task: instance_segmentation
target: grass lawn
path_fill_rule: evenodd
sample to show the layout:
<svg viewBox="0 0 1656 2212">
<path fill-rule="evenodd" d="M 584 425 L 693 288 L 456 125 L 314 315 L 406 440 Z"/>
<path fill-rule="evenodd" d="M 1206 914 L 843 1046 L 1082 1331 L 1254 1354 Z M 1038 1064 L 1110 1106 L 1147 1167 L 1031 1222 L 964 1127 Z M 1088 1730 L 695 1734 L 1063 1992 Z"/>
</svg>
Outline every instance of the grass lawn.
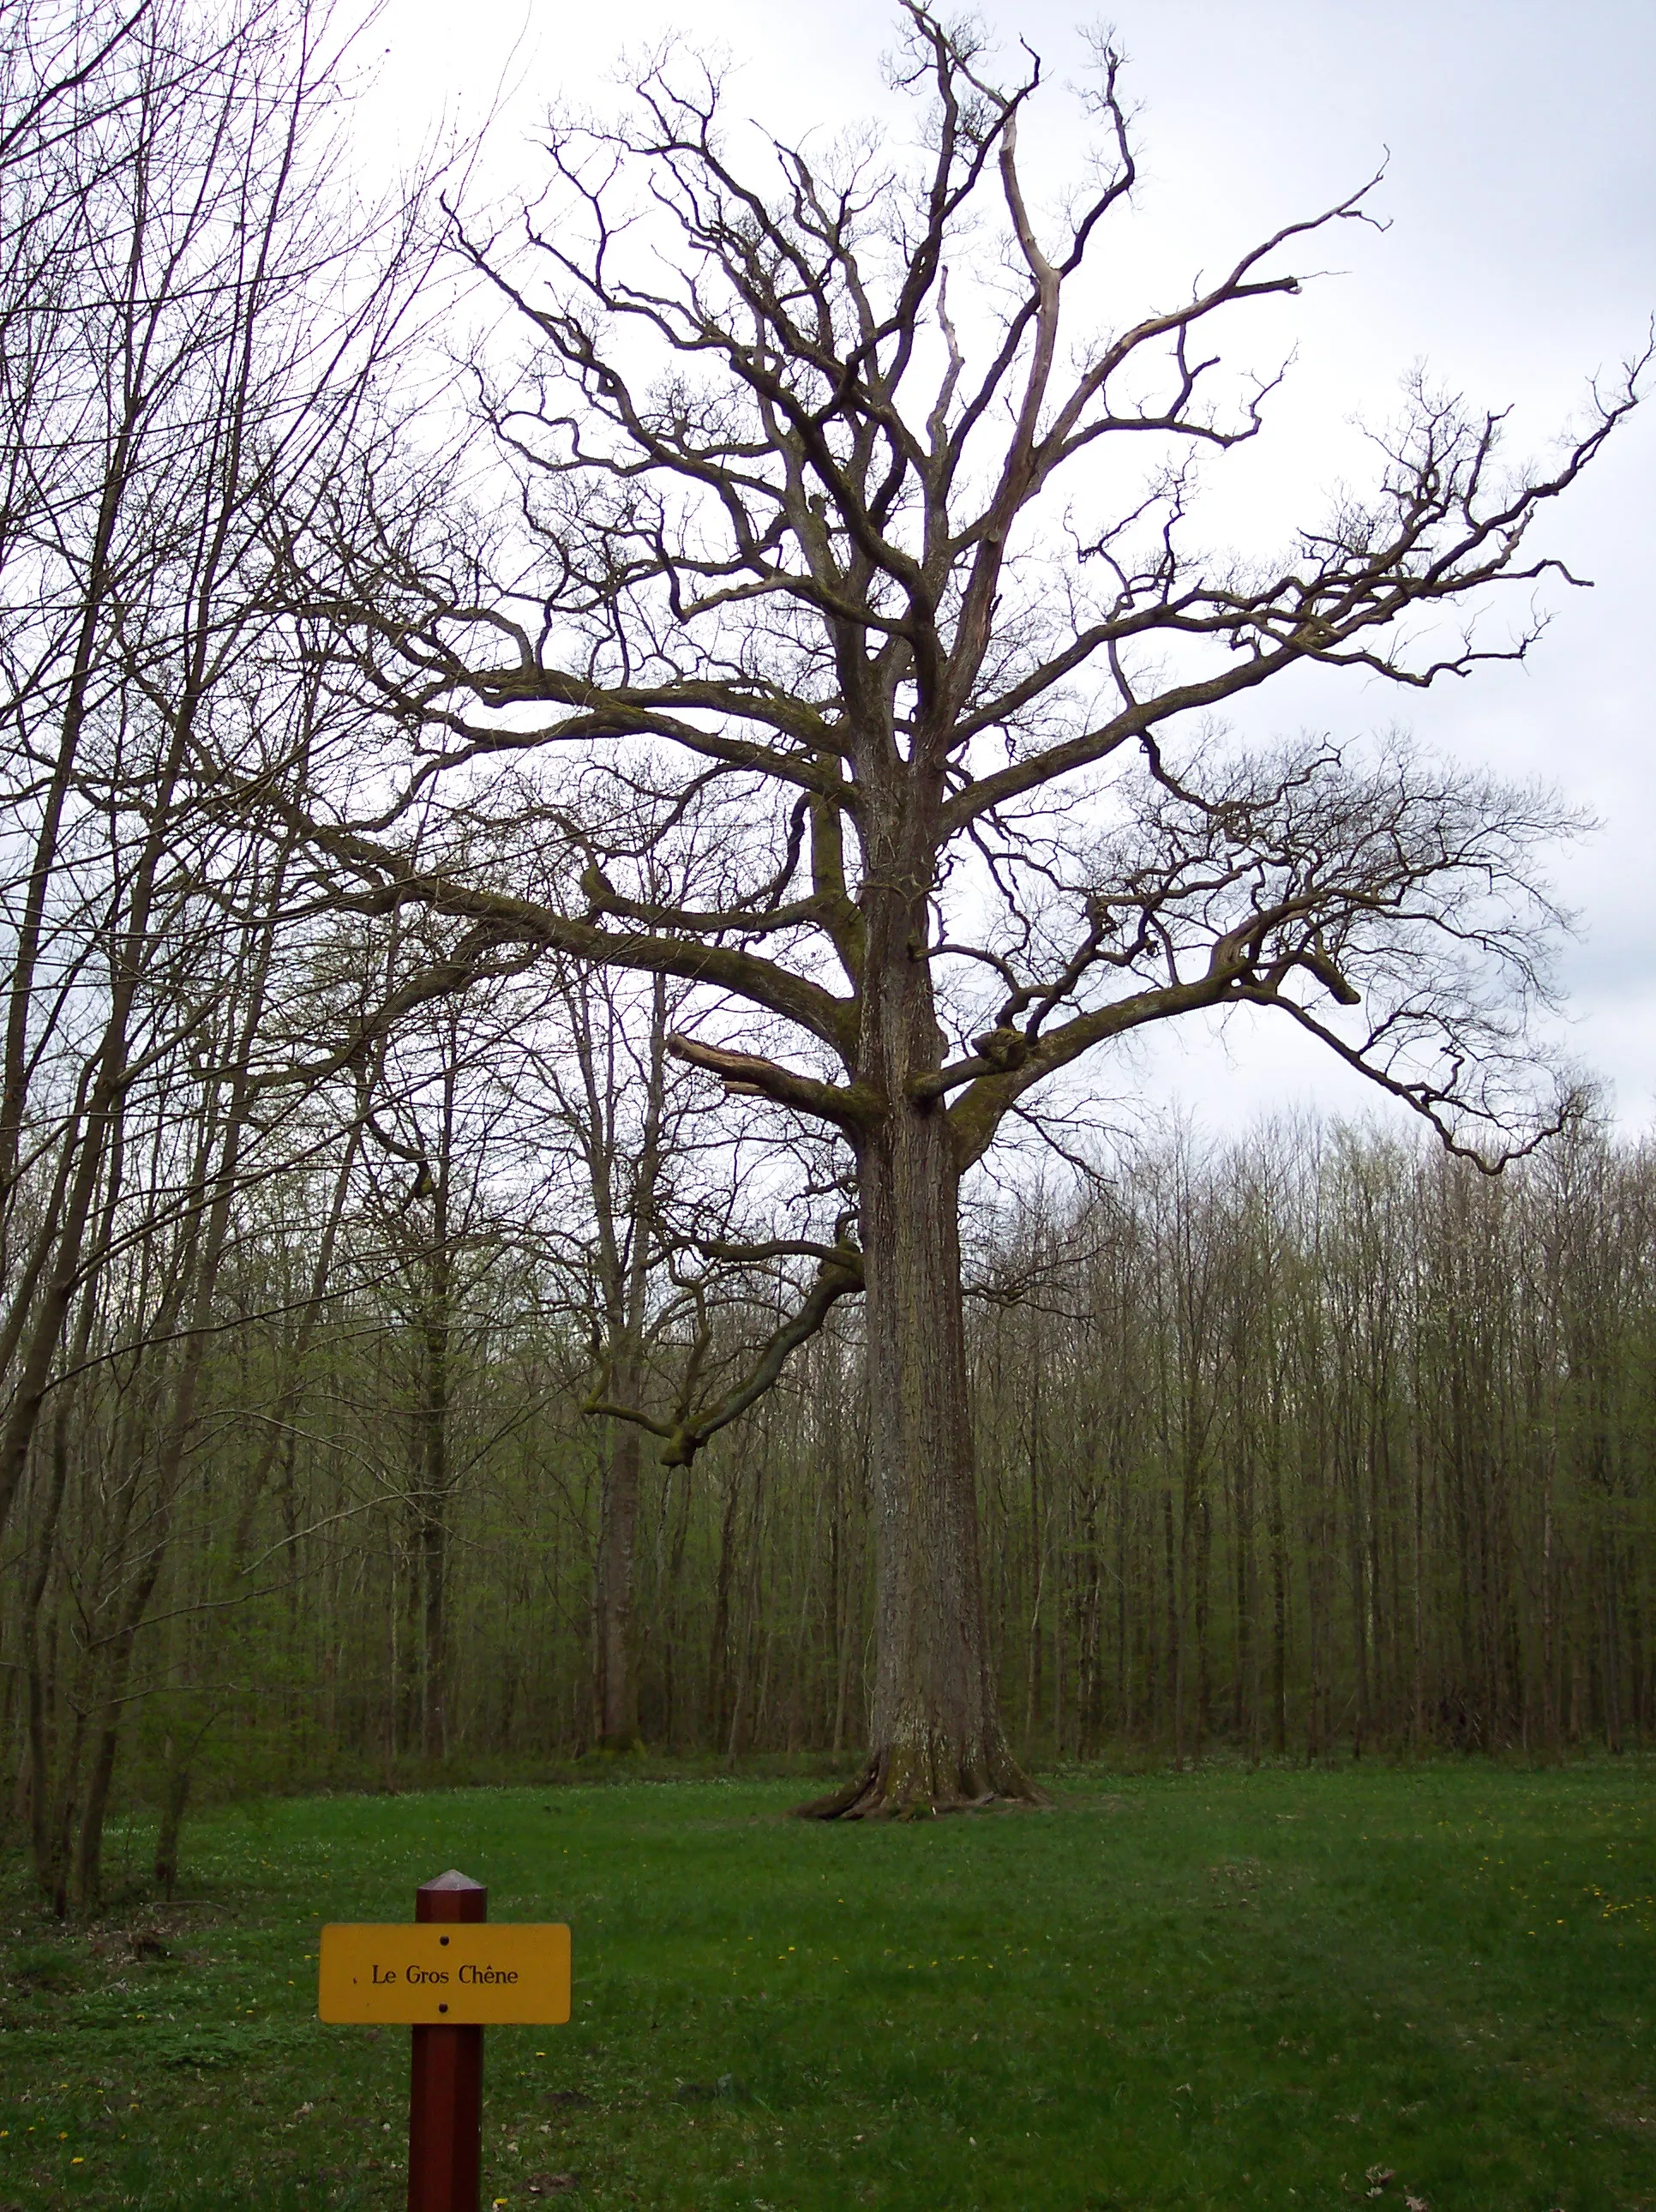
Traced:
<svg viewBox="0 0 1656 2212">
<path fill-rule="evenodd" d="M 799 1784 L 705 1780 L 258 1802 L 204 1816 L 185 1832 L 185 1902 L 167 1912 L 136 1903 L 67 1934 L 37 1913 L 16 1863 L 6 1867 L 0 1969 L 0 2208 L 401 2207 L 408 2063 L 406 2030 L 320 2027 L 314 2020 L 315 1935 L 322 1920 L 410 1918 L 415 1883 L 453 1865 L 489 1885 L 491 1918 L 567 1919 L 574 1929 L 575 2019 L 566 2029 L 487 2032 L 484 2204 L 689 2208 L 1277 2208 L 1424 2203 L 1435 2212 L 1627 2212 L 1655 2206 L 1656 1762 L 1632 1758 L 1544 1772 L 1482 1765 L 1060 1777 L 1059 1810 L 878 1828 L 823 1826 L 784 1818 Z"/>
</svg>

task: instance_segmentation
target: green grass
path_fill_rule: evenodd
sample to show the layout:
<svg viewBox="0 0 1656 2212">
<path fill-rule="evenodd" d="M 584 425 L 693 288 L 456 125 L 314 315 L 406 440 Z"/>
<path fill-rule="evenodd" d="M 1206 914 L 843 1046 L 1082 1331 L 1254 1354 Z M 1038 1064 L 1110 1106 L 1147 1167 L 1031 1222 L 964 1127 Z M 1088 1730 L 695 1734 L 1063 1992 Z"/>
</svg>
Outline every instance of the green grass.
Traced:
<svg viewBox="0 0 1656 2212">
<path fill-rule="evenodd" d="M 168 1914 L 138 1904 L 68 1934 L 38 1916 L 14 1864 L 0 1935 L 0 2207 L 400 2207 L 408 2058 L 405 2031 L 321 2027 L 313 2019 L 315 1933 L 322 1919 L 411 1917 L 413 1885 L 452 1864 L 489 1884 L 491 1918 L 567 1918 L 574 1928 L 576 2017 L 567 2029 L 488 2031 L 484 2203 L 700 2208 L 1216 2208 L 1430 2204 L 1433 2212 L 1626 2212 L 1656 2206 L 1654 1763 L 1633 1758 L 1541 1773 L 1483 1765 L 1061 1778 L 1059 1810 L 881 1828 L 820 1826 L 783 1818 L 797 1784 L 704 1781 L 267 1802 L 205 1816 L 185 1834 L 186 1903 Z"/>
</svg>

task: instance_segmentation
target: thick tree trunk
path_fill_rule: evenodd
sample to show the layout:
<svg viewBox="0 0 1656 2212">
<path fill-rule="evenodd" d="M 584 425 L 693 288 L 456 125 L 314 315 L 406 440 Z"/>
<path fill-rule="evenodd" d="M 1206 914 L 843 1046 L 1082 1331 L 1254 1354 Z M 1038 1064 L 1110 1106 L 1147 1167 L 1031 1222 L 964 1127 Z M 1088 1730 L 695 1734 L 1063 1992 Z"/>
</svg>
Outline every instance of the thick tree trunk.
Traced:
<svg viewBox="0 0 1656 2212">
<path fill-rule="evenodd" d="M 1040 1802 L 1005 1744 L 1000 1728 L 983 1596 L 968 1387 L 958 1234 L 958 1179 L 946 1117 L 903 1105 L 864 1148 L 861 1162 L 861 1220 L 865 1265 L 871 1449 L 876 1523 L 876 1662 L 868 1765 L 847 1789 L 808 1809 L 828 1817 L 928 1814 L 986 1804 L 996 1799 Z"/>
<path fill-rule="evenodd" d="M 870 1453 L 875 1521 L 875 1663 L 867 1765 L 846 1789 L 804 1810 L 829 1816 L 908 1815 L 1040 1797 L 1002 1735 L 983 1585 L 967 1367 L 959 1230 L 961 1164 L 954 1130 L 941 1099 L 915 1095 L 920 1081 L 940 1068 L 943 1047 L 928 957 L 946 754 L 916 738 L 913 761 L 901 762 L 888 732 L 870 737 L 859 771 L 875 803 L 864 826 L 864 886 L 860 903 L 861 1022 L 856 1052 L 858 1084 L 883 1103 L 855 1133 L 865 1296 Z"/>
</svg>

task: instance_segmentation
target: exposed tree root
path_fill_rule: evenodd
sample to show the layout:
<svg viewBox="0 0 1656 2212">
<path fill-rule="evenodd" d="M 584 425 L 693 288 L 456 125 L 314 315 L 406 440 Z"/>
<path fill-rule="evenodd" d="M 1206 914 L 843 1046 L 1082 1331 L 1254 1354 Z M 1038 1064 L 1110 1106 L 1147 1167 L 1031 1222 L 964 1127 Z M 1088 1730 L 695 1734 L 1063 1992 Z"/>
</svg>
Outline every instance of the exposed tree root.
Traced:
<svg viewBox="0 0 1656 2212">
<path fill-rule="evenodd" d="M 1004 1746 L 983 1759 L 944 1761 L 887 1750 L 876 1753 L 856 1778 L 829 1795 L 793 1808 L 796 1817 L 821 1820 L 912 1820 L 995 1809 L 1047 1809 L 1052 1801 L 1025 1775 Z"/>
</svg>

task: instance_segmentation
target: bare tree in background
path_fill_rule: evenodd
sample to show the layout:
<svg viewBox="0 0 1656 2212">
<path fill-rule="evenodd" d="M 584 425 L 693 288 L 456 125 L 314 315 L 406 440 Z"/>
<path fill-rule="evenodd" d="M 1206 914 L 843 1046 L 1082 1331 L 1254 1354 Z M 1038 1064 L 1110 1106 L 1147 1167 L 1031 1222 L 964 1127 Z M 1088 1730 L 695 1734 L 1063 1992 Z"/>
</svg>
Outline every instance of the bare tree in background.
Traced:
<svg viewBox="0 0 1656 2212">
<path fill-rule="evenodd" d="M 1532 1054 L 1550 909 L 1536 857 L 1568 820 L 1547 795 L 1437 767 L 1407 748 L 1310 739 L 1247 750 L 1213 729 L 1227 706 L 1307 667 L 1415 689 L 1523 654 L 1534 635 L 1532 522 L 1577 477 L 1633 404 L 1635 374 L 1594 398 L 1587 427 L 1545 473 L 1502 465 L 1500 422 L 1416 382 L 1377 449 L 1374 483 L 1279 547 L 1215 556 L 1194 538 L 1198 471 L 1260 435 L 1276 378 L 1222 377 L 1216 333 L 1298 292 L 1300 258 L 1367 213 L 1368 187 L 1262 241 L 1195 289 L 1131 313 L 1107 297 L 1071 335 L 1065 315 L 1133 197 L 1137 173 L 1115 51 L 1101 44 L 1087 100 L 1099 134 L 1097 166 L 1060 221 L 1028 204 L 1018 146 L 1041 70 L 1004 82 L 975 34 L 905 0 L 895 76 L 918 103 L 913 145 L 889 152 L 866 132 L 816 149 L 767 143 L 756 171 L 737 158 L 716 70 L 673 48 L 643 66 L 619 121 L 553 121 L 548 187 L 517 234 L 462 239 L 531 349 L 524 374 L 484 388 L 487 425 L 519 476 L 523 513 L 489 529 L 437 514 L 428 484 L 342 487 L 334 527 L 301 547 L 318 605 L 356 605 L 356 671 L 410 751 L 306 805 L 305 825 L 355 903 L 383 911 L 412 901 L 467 923 L 475 951 L 529 946 L 691 983 L 725 1013 L 674 1044 L 682 1060 L 834 1136 L 855 1176 L 855 1233 L 824 1182 L 796 1208 L 798 1301 L 755 1358 L 755 1390 L 843 1295 L 864 1294 L 877 1566 L 871 1738 L 865 1769 L 819 1810 L 863 1816 L 1031 1796 L 999 1723 L 982 1590 L 961 1291 L 961 1181 L 1082 1056 L 1160 1021 L 1240 1006 L 1274 1011 L 1429 1120 L 1449 1144 L 1499 1161 L 1559 1122 L 1565 1104 Z M 663 849 L 686 834 L 722 855 L 720 896 L 694 908 L 654 895 L 640 811 Z M 682 1463 L 753 1395 L 731 1391 L 681 1416 L 663 1455 Z M 403 834 L 446 791 L 451 849 Z M 1518 629 L 1489 628 L 1490 592 L 1520 586 Z M 489 823 L 506 857 L 482 862 Z"/>
<path fill-rule="evenodd" d="M 672 1466 L 689 1463 L 678 1439 L 698 1410 L 734 1394 L 749 1404 L 756 1395 L 749 1361 L 756 1319 L 776 1308 L 779 1269 L 800 1259 L 793 1240 L 765 1234 L 771 1176 L 752 1171 L 760 1155 L 773 1166 L 778 1133 L 754 1113 L 744 1128 L 723 1115 L 710 1123 L 693 1069 L 672 1065 L 673 1020 L 685 1017 L 692 993 L 658 974 L 641 985 L 615 969 L 554 962 L 552 991 L 513 1085 L 521 1125 L 538 1120 L 537 1147 L 552 1154 L 553 1168 L 539 1199 L 534 1239 L 560 1306 L 579 1322 L 589 1354 L 585 1412 L 604 1424 L 593 1589 L 593 1735 L 601 1750 L 627 1751 L 640 1746 L 634 1574 L 646 1435 L 662 1439 Z"/>
<path fill-rule="evenodd" d="M 668 994 L 665 978 L 653 977 L 641 1036 L 632 1036 L 615 990 L 616 976 L 565 967 L 558 978 L 561 1010 L 567 1024 L 567 1058 L 549 1070 L 553 1111 L 573 1148 L 577 1174 L 584 1171 L 590 1217 L 583 1213 L 572 1255 L 561 1237 L 548 1241 L 561 1259 L 577 1258 L 575 1274 L 590 1286 L 585 1305 L 597 1401 L 640 1407 L 645 1403 L 652 1267 L 660 1260 L 659 1224 L 674 1130 L 669 1126 Z M 640 1740 L 633 1603 L 634 1553 L 640 1496 L 643 1431 L 635 1419 L 610 1419 L 600 1498 L 593 1598 L 593 1701 L 595 1735 L 601 1749 L 634 1749 Z M 676 1100 L 670 1111 L 676 1124 L 683 1110 Z M 636 1118 L 628 1113 L 634 1097 L 641 1102 Z"/>
<path fill-rule="evenodd" d="M 23 1536 L 31 1812 L 41 1883 L 59 1903 L 97 1899 L 105 1819 L 134 1698 L 132 1672 L 199 1440 L 200 1378 L 221 1317 L 221 1268 L 240 1189 L 285 1167 L 307 1074 L 282 1012 L 311 939 L 287 902 L 292 852 L 223 781 L 275 758 L 292 773 L 330 706 L 318 663 L 273 588 L 276 550 L 375 417 L 371 399 L 416 286 L 422 210 L 418 186 L 365 208 L 321 191 L 342 151 L 350 36 L 320 8 L 265 0 L 203 15 L 181 0 L 75 9 L 31 0 L 9 12 L 0 83 L 0 1527 Z M 115 1405 L 100 1450 L 91 1432 Z"/>
<path fill-rule="evenodd" d="M 0 147 L 0 316 L 6 368 L 1 384 L 0 783 L 10 813 L 0 861 L 0 1528 L 23 1480 L 70 1310 L 101 1255 L 89 1244 L 117 1161 L 125 1093 L 210 1023 L 215 1011 L 169 987 L 176 955 L 201 931 L 233 937 L 275 878 L 242 873 L 246 806 L 225 806 L 224 763 L 255 777 L 264 757 L 300 764 L 318 717 L 329 712 L 310 653 L 271 587 L 275 550 L 358 440 L 416 281 L 419 190 L 370 210 L 333 205 L 317 189 L 341 149 L 343 38 L 322 9 L 258 0 L 215 21 L 161 0 L 137 10 L 23 8 Z"/>
</svg>

